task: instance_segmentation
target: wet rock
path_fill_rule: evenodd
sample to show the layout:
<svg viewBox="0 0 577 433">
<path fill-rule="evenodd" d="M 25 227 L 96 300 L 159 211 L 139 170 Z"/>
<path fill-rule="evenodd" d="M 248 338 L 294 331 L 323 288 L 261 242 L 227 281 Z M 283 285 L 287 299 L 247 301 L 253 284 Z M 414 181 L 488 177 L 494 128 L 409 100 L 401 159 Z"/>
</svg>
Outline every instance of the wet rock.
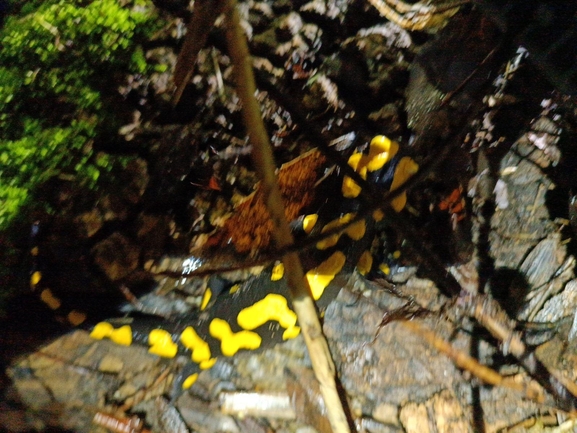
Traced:
<svg viewBox="0 0 577 433">
<path fill-rule="evenodd" d="M 555 322 L 562 319 L 562 318 L 574 315 L 577 308 L 577 280 L 572 280 L 567 283 L 561 293 L 549 299 L 535 317 L 535 321 L 540 322 Z"/>
<path fill-rule="evenodd" d="M 400 418 L 404 428 L 407 433 L 457 432 L 473 432 L 473 427 L 465 415 L 458 399 L 455 395 L 448 391 L 443 391 L 430 399 L 424 403 L 408 403 L 401 408 L 400 414 Z"/>
<path fill-rule="evenodd" d="M 122 359 L 109 355 L 107 355 L 100 361 L 99 366 L 99 370 L 105 373 L 117 373 L 121 371 L 124 367 Z"/>
<path fill-rule="evenodd" d="M 561 238 L 559 234 L 553 234 L 540 242 L 529 254 L 520 266 L 520 270 L 524 275 L 530 285 L 535 288 L 540 288 L 552 278 L 554 274 L 559 268 L 565 259 L 566 252 L 565 247 L 560 244 Z"/>
<path fill-rule="evenodd" d="M 161 216 L 143 213 L 144 214 L 140 214 L 136 222 L 136 235 L 140 246 L 145 255 L 143 258 L 144 261 L 159 257 L 162 253 L 164 248 L 167 244 L 171 228 L 171 220 L 170 216 L 166 215 Z"/>
<path fill-rule="evenodd" d="M 95 262 L 108 277 L 111 281 L 117 281 L 126 277 L 137 268 L 139 262 L 140 248 L 135 245 L 127 238 L 119 233 L 114 233 L 106 239 L 100 242 L 93 247 L 92 252 Z"/>
<path fill-rule="evenodd" d="M 78 228 L 79 235 L 84 238 L 88 238 L 91 237 L 102 228 L 103 224 L 103 219 L 101 214 L 98 209 L 93 209 L 78 216 L 75 218 L 75 222 Z"/>
</svg>

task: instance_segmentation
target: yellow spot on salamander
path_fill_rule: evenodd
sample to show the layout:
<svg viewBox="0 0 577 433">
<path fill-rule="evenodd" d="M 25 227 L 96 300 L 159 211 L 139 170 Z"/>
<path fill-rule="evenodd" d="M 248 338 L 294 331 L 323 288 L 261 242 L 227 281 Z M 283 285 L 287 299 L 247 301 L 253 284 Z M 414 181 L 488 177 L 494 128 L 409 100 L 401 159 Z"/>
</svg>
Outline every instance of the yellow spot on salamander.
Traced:
<svg viewBox="0 0 577 433">
<path fill-rule="evenodd" d="M 241 287 L 240 284 L 236 284 L 234 285 L 230 288 L 229 293 L 232 294 L 236 293 L 240 288 Z"/>
<path fill-rule="evenodd" d="M 108 338 L 115 343 L 120 345 L 129 346 L 132 342 L 132 332 L 130 326 L 126 325 L 114 330 L 114 326 L 107 322 L 100 322 L 95 326 L 90 334 L 91 338 L 100 340 L 106 338 Z"/>
<path fill-rule="evenodd" d="M 211 359 L 204 361 L 200 362 L 199 365 L 200 369 L 204 370 L 209 369 L 216 363 L 217 359 L 215 358 L 211 358 Z"/>
<path fill-rule="evenodd" d="M 39 248 L 36 246 L 31 249 L 30 254 L 33 256 L 38 256 L 39 252 Z"/>
<path fill-rule="evenodd" d="M 384 263 L 380 265 L 379 268 L 384 275 L 389 275 L 390 273 L 390 268 L 386 263 L 385 265 Z"/>
<path fill-rule="evenodd" d="M 363 154 L 359 152 L 355 152 L 349 157 L 348 164 L 352 169 L 358 172 L 359 172 L 360 168 L 362 168 L 362 164 Z"/>
<path fill-rule="evenodd" d="M 322 228 L 321 233 L 324 233 L 335 228 L 343 225 L 348 223 L 355 215 L 351 213 L 347 213 L 339 218 L 329 222 Z M 340 234 L 335 234 L 321 241 L 316 244 L 317 249 L 322 250 L 329 248 L 335 245 L 338 241 Z"/>
<path fill-rule="evenodd" d="M 192 361 L 199 363 L 210 360 L 211 356 L 211 352 L 208 343 L 201 338 L 198 334 L 193 328 L 189 326 L 181 333 L 180 340 L 183 345 L 192 351 Z"/>
<path fill-rule="evenodd" d="M 373 218 L 376 222 L 380 222 L 384 217 L 384 212 L 380 209 L 376 209 L 373 213 Z"/>
<path fill-rule="evenodd" d="M 50 289 L 45 289 L 40 293 L 40 298 L 50 309 L 55 310 L 61 307 L 61 300 L 56 297 L 55 297 Z"/>
<path fill-rule="evenodd" d="M 360 193 L 361 187 L 354 182 L 355 181 L 346 175 L 343 179 L 342 189 L 342 193 L 345 198 L 356 198 Z M 362 166 L 361 161 L 363 156 L 362 153 L 357 152 L 352 155 L 351 156 L 348 161 L 348 165 L 360 175 L 365 180 L 367 171 L 366 167 Z"/>
<path fill-rule="evenodd" d="M 258 334 L 250 331 L 241 331 L 236 333 L 232 332 L 230 326 L 226 321 L 219 318 L 214 318 L 209 325 L 209 332 L 211 336 L 221 341 L 221 350 L 222 354 L 229 357 L 233 356 L 241 349 L 246 349 L 253 350 L 260 347 L 262 339 Z"/>
<path fill-rule="evenodd" d="M 87 317 L 85 313 L 80 312 L 76 310 L 73 310 L 68 313 L 67 318 L 68 322 L 73 326 L 77 326 L 81 324 L 85 321 Z"/>
<path fill-rule="evenodd" d="M 390 189 L 394 190 L 403 184 L 418 171 L 419 166 L 411 157 L 403 157 L 399 162 L 396 168 L 394 177 Z M 391 205 L 395 211 L 400 212 L 405 207 L 407 198 L 406 192 L 404 192 L 391 201 Z"/>
<path fill-rule="evenodd" d="M 339 234 L 335 234 L 320 241 L 316 244 L 317 249 L 322 250 L 324 250 L 336 245 L 340 236 Z"/>
<path fill-rule="evenodd" d="M 304 232 L 307 234 L 311 234 L 310 233 L 313 229 L 318 219 L 318 214 L 309 214 L 311 215 L 306 215 L 303 219 L 302 227 Z"/>
<path fill-rule="evenodd" d="M 367 164 L 367 170 L 371 172 L 381 169 L 391 158 L 390 154 L 386 152 L 382 153 L 374 156 Z"/>
<path fill-rule="evenodd" d="M 352 224 L 348 229 L 347 227 L 346 233 L 352 240 L 357 241 L 361 239 L 362 239 L 365 234 L 366 230 L 366 224 L 364 219 Z M 353 216 L 355 216 L 354 213 Z"/>
<path fill-rule="evenodd" d="M 298 326 L 294 326 L 294 327 L 286 329 L 283 333 L 283 340 L 286 340 L 296 338 L 300 333 L 300 327 Z"/>
<path fill-rule="evenodd" d="M 346 198 L 355 198 L 360 194 L 361 188 L 361 187 L 356 184 L 350 177 L 346 176 L 345 176 L 343 180 L 342 191 L 342 195 Z"/>
<path fill-rule="evenodd" d="M 183 383 L 182 385 L 182 389 L 186 390 L 190 388 L 195 383 L 198 378 L 199 373 L 194 373 L 186 378 Z"/>
<path fill-rule="evenodd" d="M 395 155 L 398 150 L 398 145 L 387 137 L 383 135 L 377 135 L 371 140 L 370 145 L 370 150 L 376 153 L 389 152 L 392 146 L 396 145 L 397 149 L 394 151 Z"/>
<path fill-rule="evenodd" d="M 110 337 L 110 340 L 117 344 L 121 345 L 128 346 L 132 343 L 132 335 L 131 326 L 125 325 L 113 331 Z"/>
<path fill-rule="evenodd" d="M 395 259 L 399 259 L 401 256 L 401 251 L 399 250 L 397 250 L 393 252 L 392 257 Z"/>
<path fill-rule="evenodd" d="M 108 338 L 111 334 L 113 332 L 114 328 L 110 323 L 105 322 L 101 322 L 96 325 L 95 325 L 90 334 L 91 338 L 100 340 L 106 338 Z"/>
<path fill-rule="evenodd" d="M 271 277 L 271 281 L 277 281 L 283 278 L 284 274 L 284 266 L 282 262 L 277 264 L 273 267 Z"/>
<path fill-rule="evenodd" d="M 207 288 L 204 293 L 203 296 L 201 303 L 200 308 L 201 311 L 205 310 L 209 303 L 212 296 L 212 292 L 210 288 L 207 287 Z"/>
<path fill-rule="evenodd" d="M 153 329 L 149 334 L 148 339 L 148 343 L 150 346 L 148 351 L 152 354 L 167 358 L 174 358 L 178 352 L 178 348 L 177 344 L 173 342 L 171 334 L 165 330 L 159 329 Z"/>
<path fill-rule="evenodd" d="M 366 275 L 371 270 L 372 266 L 373 260 L 372 256 L 369 251 L 364 251 L 359 260 L 357 264 L 357 268 L 358 270 L 361 275 Z"/>
<path fill-rule="evenodd" d="M 370 143 L 368 156 L 358 152 L 351 155 L 348 161 L 349 166 L 359 174 L 365 180 L 368 171 L 372 172 L 380 169 L 395 156 L 400 146 L 395 142 L 382 135 L 373 138 Z M 349 177 L 345 176 L 343 180 L 342 189 L 342 193 L 345 198 L 354 198 L 358 196 L 361 190 L 360 186 Z"/>
<path fill-rule="evenodd" d="M 346 261 L 345 255 L 340 251 L 335 251 L 330 257 L 315 268 L 307 272 L 305 277 L 308 281 L 314 301 L 320 299 L 325 289 L 339 272 L 341 271 Z"/>
<path fill-rule="evenodd" d="M 36 271 L 32 273 L 30 280 L 30 286 L 33 290 L 36 287 L 41 280 L 42 279 L 42 275 L 40 271 Z"/>
<path fill-rule="evenodd" d="M 292 329 L 296 326 L 297 318 L 296 314 L 288 307 L 286 298 L 282 295 L 271 293 L 261 300 L 250 306 L 240 311 L 237 317 L 237 321 L 240 327 L 247 330 L 253 330 L 269 321 L 277 321 L 282 327 L 286 329 L 283 335 L 283 339 L 291 338 L 295 331 Z"/>
<path fill-rule="evenodd" d="M 374 137 L 371 141 L 369 149 L 369 153 L 366 157 L 367 161 L 366 163 L 368 171 L 375 171 L 380 169 L 397 154 L 399 147 L 398 143 L 389 139 L 386 136 L 380 135 Z"/>
<path fill-rule="evenodd" d="M 350 238 L 356 241 L 360 240 L 364 236 L 366 229 L 366 224 L 364 220 L 361 220 L 347 228 L 345 232 Z M 328 223 L 322 229 L 321 233 L 324 233 L 335 228 L 349 223 L 357 215 L 354 213 L 347 213 L 339 218 Z M 322 250 L 332 247 L 337 244 L 340 234 L 335 234 L 317 243 L 316 248 Z"/>
</svg>

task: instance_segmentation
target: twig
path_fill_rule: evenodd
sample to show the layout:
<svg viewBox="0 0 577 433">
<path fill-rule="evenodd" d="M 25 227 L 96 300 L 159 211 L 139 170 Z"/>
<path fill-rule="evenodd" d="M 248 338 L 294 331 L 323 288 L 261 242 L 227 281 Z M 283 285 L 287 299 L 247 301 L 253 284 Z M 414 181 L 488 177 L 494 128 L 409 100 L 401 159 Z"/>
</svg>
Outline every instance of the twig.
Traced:
<svg viewBox="0 0 577 433">
<path fill-rule="evenodd" d="M 510 354 L 517 358 L 526 371 L 554 396 L 559 407 L 566 411 L 574 411 L 577 406 L 577 385 L 557 372 L 549 370 L 525 344 L 518 333 L 514 331 L 514 321 L 510 320 L 507 315 L 494 300 L 487 296 L 464 294 L 458 298 L 457 303 L 470 317 L 474 317 L 489 333 L 502 342 L 502 351 L 505 355 Z"/>
<path fill-rule="evenodd" d="M 288 224 L 285 218 L 284 209 L 275 173 L 275 166 L 269 139 L 264 126 L 259 106 L 255 98 L 256 88 L 251 61 L 245 36 L 240 26 L 238 13 L 235 0 L 227 0 L 225 10 L 227 23 L 226 28 L 226 37 L 236 82 L 236 89 L 242 105 L 242 114 L 249 138 L 253 146 L 252 156 L 254 165 L 261 180 L 261 188 L 265 203 L 270 214 L 275 228 L 273 235 L 278 249 L 293 244 L 293 238 Z M 286 277 L 293 299 L 293 306 L 298 318 L 309 352 L 315 374 L 320 384 L 320 389 L 323 396 L 332 428 L 336 432 L 350 432 L 349 424 L 341 401 L 337 392 L 335 379 L 336 371 L 310 293 L 299 258 L 297 253 L 289 253 L 283 256 Z"/>
<path fill-rule="evenodd" d="M 545 398 L 542 388 L 536 382 L 522 383 L 503 376 L 496 371 L 479 363 L 477 360 L 463 352 L 456 349 L 433 332 L 412 321 L 399 322 L 405 327 L 421 337 L 438 350 L 453 360 L 457 367 L 468 371 L 487 384 L 509 388 L 522 393 L 528 398 L 540 403 L 544 402 Z"/>
<path fill-rule="evenodd" d="M 193 15 L 187 27 L 187 32 L 183 46 L 179 54 L 173 75 L 173 79 L 175 90 L 171 102 L 173 106 L 177 105 L 187 84 L 191 78 L 199 51 L 206 43 L 209 33 L 212 28 L 217 17 L 222 13 L 225 3 L 221 0 L 202 0 L 204 1 L 195 1 Z"/>
</svg>

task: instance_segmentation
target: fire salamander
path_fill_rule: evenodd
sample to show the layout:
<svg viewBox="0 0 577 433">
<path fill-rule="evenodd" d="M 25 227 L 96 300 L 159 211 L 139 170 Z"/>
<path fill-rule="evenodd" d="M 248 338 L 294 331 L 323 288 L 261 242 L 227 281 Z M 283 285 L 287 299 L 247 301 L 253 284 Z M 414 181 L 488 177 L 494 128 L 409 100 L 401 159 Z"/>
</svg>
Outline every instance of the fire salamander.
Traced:
<svg viewBox="0 0 577 433">
<path fill-rule="evenodd" d="M 300 332 L 296 315 L 292 309 L 288 287 L 283 276 L 284 272 L 282 264 L 276 263 L 242 284 L 232 285 L 225 290 L 210 284 L 205 293 L 198 314 L 174 317 L 169 320 L 152 317 L 141 317 L 128 319 L 111 320 L 98 323 L 91 329 L 90 336 L 95 339 L 109 339 L 115 343 L 126 346 L 137 344 L 148 347 L 150 353 L 167 358 L 183 355 L 191 360 L 176 380 L 174 391 L 177 395 L 194 384 L 200 371 L 212 367 L 219 356 L 231 357 L 240 351 L 260 349 L 298 336 Z M 336 296 L 350 274 L 356 269 L 365 276 L 373 267 L 373 259 L 369 251 L 376 222 L 383 218 L 383 211 L 377 210 L 370 216 L 346 227 L 342 232 L 326 238 L 300 254 L 312 294 L 320 310 L 324 309 Z M 312 205 L 318 210 L 314 213 L 305 213 L 292 224 L 296 238 L 322 233 L 351 222 L 360 208 L 359 196 L 361 189 L 354 180 L 333 170 L 333 174 L 324 178 L 315 194 L 322 199 Z M 376 136 L 371 142 L 367 153 L 354 152 L 347 162 L 361 177 L 376 184 L 385 191 L 396 189 L 418 171 L 418 165 L 412 158 L 399 154 L 399 144 L 383 136 Z M 71 324 L 81 324 L 86 318 L 77 311 L 62 311 L 61 301 L 46 288 L 40 289 L 42 280 L 39 270 L 33 270 L 31 278 L 32 289 L 39 289 L 41 299 Z M 391 206 L 399 213 L 404 207 L 407 199 L 405 192 L 392 199 Z"/>
<path fill-rule="evenodd" d="M 41 301 L 49 308 L 53 311 L 58 321 L 74 326 L 80 326 L 86 321 L 87 317 L 86 313 L 69 307 L 65 302 L 55 294 L 51 288 L 44 284 L 44 276 L 38 265 L 38 259 L 39 251 L 37 239 L 40 231 L 40 223 L 37 221 L 32 224 L 30 239 L 31 239 L 31 246 L 30 253 L 32 257 L 32 268 L 30 274 L 30 286 L 32 291 L 36 293 Z"/>
</svg>

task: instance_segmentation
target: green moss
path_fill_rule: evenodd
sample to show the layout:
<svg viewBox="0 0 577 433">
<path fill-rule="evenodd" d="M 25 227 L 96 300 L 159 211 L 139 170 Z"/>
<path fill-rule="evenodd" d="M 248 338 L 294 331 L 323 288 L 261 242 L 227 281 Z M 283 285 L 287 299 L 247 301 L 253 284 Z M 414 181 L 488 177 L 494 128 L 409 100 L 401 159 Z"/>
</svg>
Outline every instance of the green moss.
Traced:
<svg viewBox="0 0 577 433">
<path fill-rule="evenodd" d="M 120 158 L 95 153 L 90 144 L 102 134 L 115 132 L 118 107 L 111 103 L 118 88 L 129 74 L 146 74 L 155 70 L 156 66 L 148 64 L 140 44 L 162 25 L 156 17 L 151 2 L 142 0 L 125 1 L 115 0 L 62 0 L 25 2 L 14 0 L 13 5 L 21 13 L 8 17 L 0 35 L 0 76 L 0 230 L 4 229 L 33 195 L 35 188 L 52 177 L 58 176 L 73 180 L 82 186 L 95 188 L 105 173 L 110 172 Z"/>
<path fill-rule="evenodd" d="M 79 110 L 99 111 L 102 107 L 98 93 L 107 85 L 127 73 L 145 73 L 147 69 L 146 59 L 138 45 L 154 27 L 153 16 L 141 6 L 132 8 L 122 7 L 117 0 L 100 0 L 91 2 L 84 7 L 80 1 L 73 2 L 67 1 L 45 2 L 33 13 L 16 17 L 9 17 L 0 36 L 0 65 L 11 65 L 11 88 L 2 89 L 0 101 L 10 99 L 12 106 L 0 108 L 10 110 L 15 114 L 33 99 L 37 103 L 50 103 L 56 99 L 60 105 L 67 104 Z M 3 130 L 17 128 L 17 123 L 5 119 L 0 125 L 0 135 Z M 14 72 L 27 88 L 13 88 L 18 84 Z"/>
</svg>

